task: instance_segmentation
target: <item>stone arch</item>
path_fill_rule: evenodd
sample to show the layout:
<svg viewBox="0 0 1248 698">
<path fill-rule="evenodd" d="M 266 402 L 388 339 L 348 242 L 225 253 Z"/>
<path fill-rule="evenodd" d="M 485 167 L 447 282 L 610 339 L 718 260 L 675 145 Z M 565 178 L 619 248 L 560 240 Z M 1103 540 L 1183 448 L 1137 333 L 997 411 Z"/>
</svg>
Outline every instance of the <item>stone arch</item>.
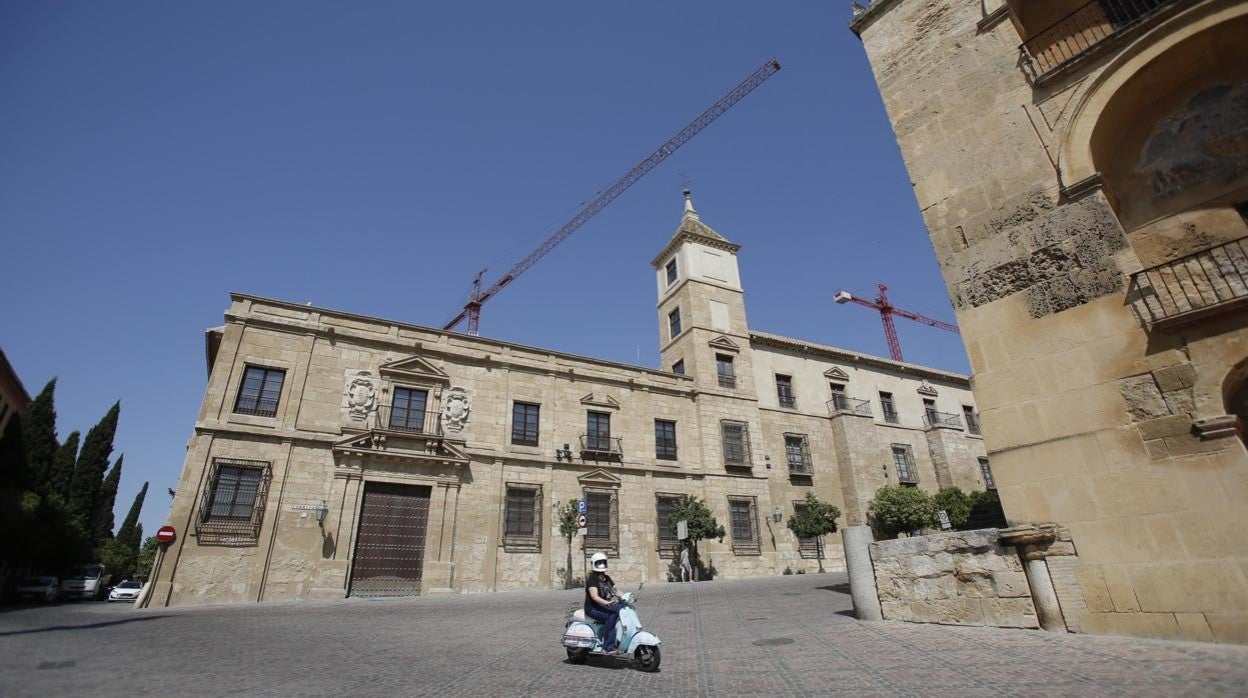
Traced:
<svg viewBox="0 0 1248 698">
<path fill-rule="evenodd" d="M 1223 382 L 1222 388 L 1223 400 L 1227 414 L 1238 417 L 1241 428 L 1239 435 L 1248 447 L 1248 391 L 1248 358 L 1245 358 L 1228 372 Z"/>
</svg>

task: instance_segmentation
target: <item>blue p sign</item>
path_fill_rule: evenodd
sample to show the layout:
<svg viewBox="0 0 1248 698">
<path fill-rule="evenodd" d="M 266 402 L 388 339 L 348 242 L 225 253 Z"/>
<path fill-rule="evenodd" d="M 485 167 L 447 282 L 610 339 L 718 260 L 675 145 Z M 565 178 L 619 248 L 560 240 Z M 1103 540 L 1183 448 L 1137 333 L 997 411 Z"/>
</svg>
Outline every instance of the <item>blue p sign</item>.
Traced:
<svg viewBox="0 0 1248 698">
<path fill-rule="evenodd" d="M 577 499 L 577 510 L 578 514 L 587 514 L 587 505 L 585 499 Z"/>
</svg>

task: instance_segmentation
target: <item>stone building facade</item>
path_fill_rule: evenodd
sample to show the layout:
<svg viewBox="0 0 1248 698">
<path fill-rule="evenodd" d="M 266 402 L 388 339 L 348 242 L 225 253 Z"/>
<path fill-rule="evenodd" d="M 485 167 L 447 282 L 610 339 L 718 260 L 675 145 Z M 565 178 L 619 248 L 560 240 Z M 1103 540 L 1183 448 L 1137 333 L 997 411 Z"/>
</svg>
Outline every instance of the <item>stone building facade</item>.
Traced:
<svg viewBox="0 0 1248 698">
<path fill-rule="evenodd" d="M 1248 457 L 1243 439 L 1248 405 L 1248 75 L 1248 2 L 1227 0 L 996 0 L 882 0 L 856 8 L 851 27 L 862 40 L 906 164 L 967 346 L 989 451 L 1007 517 L 1014 523 L 1056 522 L 1069 529 L 1078 552 L 1077 580 L 1087 604 L 1078 625 L 1088 631 L 1248 643 L 1248 539 L 1235 533 L 1248 510 Z"/>
<path fill-rule="evenodd" d="M 678 494 L 703 498 L 729 535 L 700 544 L 701 559 L 722 578 L 816 570 L 816 545 L 824 545 L 825 568 L 844 567 L 839 538 L 798 542 L 783 523 L 808 491 L 834 503 L 844 511 L 843 524 L 863 523 L 866 504 L 880 485 L 909 482 L 930 491 L 951 484 L 973 491 L 992 484 L 967 377 L 748 329 L 734 244 L 701 222 L 688 200 L 678 231 L 655 261 L 662 371 L 234 293 L 223 325 L 207 333 L 209 380 L 169 519 L 180 534 L 160 560 L 150 603 L 155 605 L 560 587 L 571 559 L 573 577 L 583 576 L 585 556 L 605 550 L 620 582 L 667 579 L 678 544 L 664 507 Z M 557 528 L 558 506 L 584 498 L 587 534 L 569 546 Z"/>
<path fill-rule="evenodd" d="M 31 399 L 16 372 L 12 367 L 4 353 L 0 349 L 0 434 L 7 426 L 8 421 L 24 412 Z"/>
</svg>

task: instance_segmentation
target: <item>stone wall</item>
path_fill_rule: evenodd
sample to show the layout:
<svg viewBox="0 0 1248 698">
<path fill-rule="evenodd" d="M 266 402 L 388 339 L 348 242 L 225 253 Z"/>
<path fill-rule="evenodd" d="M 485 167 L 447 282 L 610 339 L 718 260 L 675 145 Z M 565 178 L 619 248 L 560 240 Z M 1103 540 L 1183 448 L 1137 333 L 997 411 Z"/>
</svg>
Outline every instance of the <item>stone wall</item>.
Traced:
<svg viewBox="0 0 1248 698">
<path fill-rule="evenodd" d="M 1022 563 L 1014 547 L 1004 547 L 998 542 L 998 529 L 970 530 L 871 543 L 870 549 L 884 619 L 950 624 L 1026 628 L 1038 628 L 1039 624 Z"/>
</svg>

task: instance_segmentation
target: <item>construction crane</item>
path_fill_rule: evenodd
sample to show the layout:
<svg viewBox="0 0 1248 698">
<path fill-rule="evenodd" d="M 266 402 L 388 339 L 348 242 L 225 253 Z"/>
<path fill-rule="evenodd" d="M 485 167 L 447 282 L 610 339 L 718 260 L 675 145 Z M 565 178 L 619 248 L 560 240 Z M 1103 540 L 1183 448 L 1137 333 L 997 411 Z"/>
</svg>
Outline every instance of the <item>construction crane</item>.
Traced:
<svg viewBox="0 0 1248 698">
<path fill-rule="evenodd" d="M 856 297 L 844 290 L 838 291 L 835 296 L 835 303 L 840 304 L 851 302 L 880 312 L 892 360 L 904 361 L 899 340 L 894 323 L 893 314 L 934 327 L 959 334 L 959 330 L 956 325 L 930 318 L 920 314 L 898 308 L 892 305 L 887 298 L 887 286 L 880 282 L 875 300 L 871 301 Z"/>
<path fill-rule="evenodd" d="M 468 301 L 457 315 L 442 328 L 451 331 L 467 318 L 469 335 L 478 335 L 481 310 L 482 305 L 529 268 L 651 170 L 774 74 L 782 67 L 773 57 L 764 64 L 646 158 L 628 171 L 624 176 L 600 193 L 538 247 L 487 288 L 482 288 L 483 270 L 476 275 Z"/>
</svg>

